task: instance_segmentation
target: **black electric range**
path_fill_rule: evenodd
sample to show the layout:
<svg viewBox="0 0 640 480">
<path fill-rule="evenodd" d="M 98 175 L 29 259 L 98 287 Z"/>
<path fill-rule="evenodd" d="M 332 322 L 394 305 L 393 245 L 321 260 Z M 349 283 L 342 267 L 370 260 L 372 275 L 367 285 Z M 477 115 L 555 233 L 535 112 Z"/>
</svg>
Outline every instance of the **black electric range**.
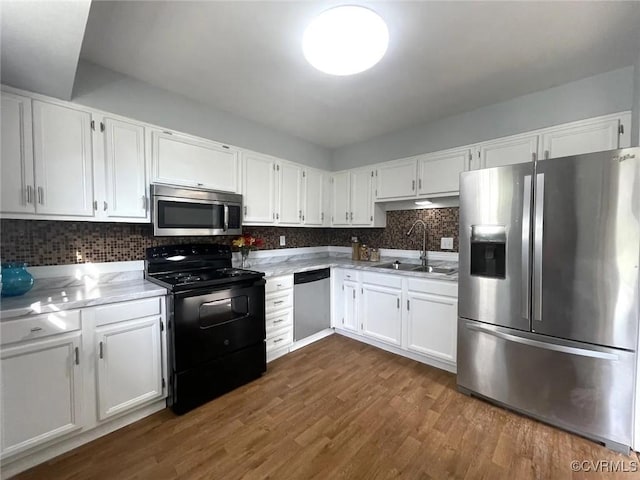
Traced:
<svg viewBox="0 0 640 480">
<path fill-rule="evenodd" d="M 168 405 L 177 413 L 181 414 L 260 376 L 266 371 L 266 350 L 264 273 L 233 268 L 231 262 L 232 255 L 230 246 L 211 244 L 187 244 L 150 248 L 146 250 L 145 275 L 147 279 L 168 289 L 167 294 L 169 387 Z"/>
</svg>

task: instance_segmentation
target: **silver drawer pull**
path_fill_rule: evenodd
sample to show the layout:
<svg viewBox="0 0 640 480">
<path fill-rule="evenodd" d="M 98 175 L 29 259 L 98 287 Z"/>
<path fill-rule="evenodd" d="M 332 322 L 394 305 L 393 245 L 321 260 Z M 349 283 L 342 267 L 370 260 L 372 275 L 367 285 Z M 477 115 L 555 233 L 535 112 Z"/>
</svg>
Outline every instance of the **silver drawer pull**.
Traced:
<svg viewBox="0 0 640 480">
<path fill-rule="evenodd" d="M 283 339 L 285 338 L 277 338 L 279 339 L 275 339 L 274 342 L 274 343 L 278 343 L 285 340 Z"/>
<path fill-rule="evenodd" d="M 279 320 L 275 320 L 274 319 L 273 324 L 277 324 L 285 321 L 283 320 L 285 319 L 277 319 Z"/>
<path fill-rule="evenodd" d="M 278 300 L 280 301 L 274 301 L 273 304 L 276 305 L 284 303 L 284 301 L 282 300 Z"/>
<path fill-rule="evenodd" d="M 277 284 L 277 287 L 283 287 L 283 284 Z"/>
<path fill-rule="evenodd" d="M 30 331 L 33 333 L 38 332 L 44 330 L 40 327 L 34 327 L 33 329 L 32 327 Z"/>
</svg>

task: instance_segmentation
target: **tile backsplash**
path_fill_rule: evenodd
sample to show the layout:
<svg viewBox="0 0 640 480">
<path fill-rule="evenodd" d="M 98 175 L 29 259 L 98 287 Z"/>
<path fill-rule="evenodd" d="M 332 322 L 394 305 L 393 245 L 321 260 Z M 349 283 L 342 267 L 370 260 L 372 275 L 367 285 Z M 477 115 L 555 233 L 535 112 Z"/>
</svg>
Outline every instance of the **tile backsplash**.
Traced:
<svg viewBox="0 0 640 480">
<path fill-rule="evenodd" d="M 152 246 L 180 243 L 219 243 L 230 244 L 234 237 L 221 236 L 203 237 L 154 237 L 151 224 L 135 224 L 34 220 L 17 220 L 1 219 L 0 224 L 0 258 L 2 262 L 13 261 L 25 262 L 30 265 L 54 265 L 75 263 L 143 260 L 145 249 Z M 340 246 L 349 246 L 353 236 L 372 247 L 420 250 L 422 241 L 422 232 L 419 226 L 409 238 L 405 234 L 416 219 L 423 219 L 427 225 L 427 249 L 433 251 L 440 251 L 440 237 L 454 237 L 454 251 L 458 252 L 458 207 L 434 209 L 394 211 L 387 212 L 387 228 L 356 228 L 352 229 L 273 227 L 244 227 L 245 232 L 264 239 L 266 249 L 335 245 Z M 279 238 L 283 234 L 286 238 L 286 247 L 279 247 Z"/>
</svg>

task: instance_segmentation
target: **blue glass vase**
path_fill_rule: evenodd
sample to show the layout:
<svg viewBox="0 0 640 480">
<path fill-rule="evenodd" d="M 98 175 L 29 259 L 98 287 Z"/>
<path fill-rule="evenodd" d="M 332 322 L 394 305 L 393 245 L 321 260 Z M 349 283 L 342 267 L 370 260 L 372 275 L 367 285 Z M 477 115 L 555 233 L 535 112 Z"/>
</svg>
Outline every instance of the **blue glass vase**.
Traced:
<svg viewBox="0 0 640 480">
<path fill-rule="evenodd" d="M 3 297 L 23 295 L 33 287 L 34 281 L 33 277 L 26 269 L 27 265 L 24 263 L 4 263 L 1 270 L 2 280 L 2 287 L 1 294 Z"/>
</svg>

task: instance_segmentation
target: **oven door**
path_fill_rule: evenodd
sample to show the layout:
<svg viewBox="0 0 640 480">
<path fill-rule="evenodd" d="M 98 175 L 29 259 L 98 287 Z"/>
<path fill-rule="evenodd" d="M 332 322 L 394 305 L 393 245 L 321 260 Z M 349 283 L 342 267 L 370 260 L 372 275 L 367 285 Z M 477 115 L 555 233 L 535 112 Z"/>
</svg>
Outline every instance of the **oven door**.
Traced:
<svg viewBox="0 0 640 480">
<path fill-rule="evenodd" d="M 245 348 L 264 343 L 265 337 L 265 306 L 264 279 L 247 285 L 242 284 L 194 295 L 194 292 L 176 293 L 174 299 L 174 333 L 173 337 L 174 353 L 174 369 L 178 372 L 203 364 Z"/>
<path fill-rule="evenodd" d="M 241 235 L 241 203 L 163 196 L 153 196 L 153 214 L 154 236 L 194 236 L 217 235 Z"/>
</svg>

